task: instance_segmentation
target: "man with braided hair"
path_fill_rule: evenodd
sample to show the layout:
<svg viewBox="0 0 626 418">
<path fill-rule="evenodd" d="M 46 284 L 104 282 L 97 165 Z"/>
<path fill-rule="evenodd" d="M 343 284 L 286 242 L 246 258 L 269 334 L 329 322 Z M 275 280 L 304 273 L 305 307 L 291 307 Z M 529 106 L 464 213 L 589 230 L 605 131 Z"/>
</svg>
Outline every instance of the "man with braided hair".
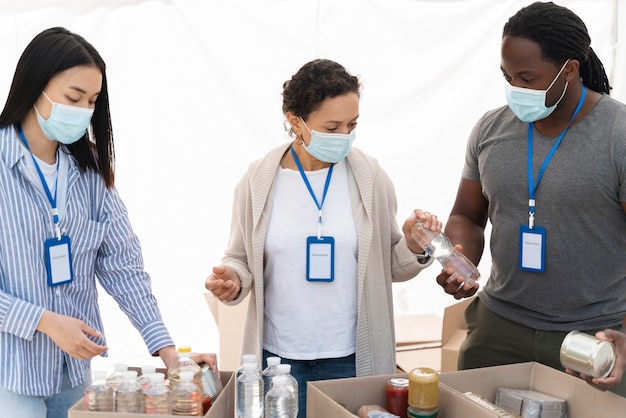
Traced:
<svg viewBox="0 0 626 418">
<path fill-rule="evenodd" d="M 620 384 L 626 365 L 626 334 L 620 332 L 626 311 L 626 106 L 610 97 L 609 82 L 602 64 L 590 46 L 591 42 L 584 22 L 570 10 L 550 2 L 536 2 L 518 11 L 504 26 L 501 48 L 501 66 L 508 105 L 488 112 L 477 122 L 469 138 L 461 181 L 445 232 L 476 265 L 482 256 L 487 220 L 492 226 L 490 245 L 492 264 L 488 282 L 465 312 L 469 335 L 460 350 L 459 368 L 466 369 L 530 361 L 535 361 L 563 370 L 559 356 L 561 343 L 569 331 L 578 330 L 612 341 L 617 345 L 617 361 L 610 375 L 601 379 L 581 376 L 596 388 L 626 394 L 625 381 Z M 436 280 L 444 289 L 458 299 L 474 295 L 479 285 L 461 287 L 443 271 Z"/>
</svg>

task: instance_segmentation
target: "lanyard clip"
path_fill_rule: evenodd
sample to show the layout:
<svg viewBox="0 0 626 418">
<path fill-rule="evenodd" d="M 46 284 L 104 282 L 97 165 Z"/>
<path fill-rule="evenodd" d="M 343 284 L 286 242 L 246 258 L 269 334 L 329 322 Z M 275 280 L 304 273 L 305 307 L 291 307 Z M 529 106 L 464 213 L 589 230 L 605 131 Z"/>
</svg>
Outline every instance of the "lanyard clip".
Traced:
<svg viewBox="0 0 626 418">
<path fill-rule="evenodd" d="M 57 240 L 60 241 L 61 239 L 61 231 L 58 223 L 55 223 L 54 225 L 55 233 Z"/>
<path fill-rule="evenodd" d="M 529 229 L 534 229 L 534 213 L 533 211 L 529 211 Z"/>
</svg>

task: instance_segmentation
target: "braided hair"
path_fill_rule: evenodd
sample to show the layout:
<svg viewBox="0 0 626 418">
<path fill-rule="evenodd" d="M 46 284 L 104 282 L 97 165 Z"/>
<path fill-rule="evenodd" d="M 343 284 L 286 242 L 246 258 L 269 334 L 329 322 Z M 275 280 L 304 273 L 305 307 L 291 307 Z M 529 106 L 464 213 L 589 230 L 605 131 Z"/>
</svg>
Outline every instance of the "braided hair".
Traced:
<svg viewBox="0 0 626 418">
<path fill-rule="evenodd" d="M 503 36 L 513 36 L 527 39 L 539 45 L 542 52 L 543 57 L 558 66 L 563 65 L 567 59 L 577 59 L 580 63 L 579 71 L 583 83 L 586 87 L 597 92 L 609 94 L 611 88 L 603 65 L 591 47 L 591 40 L 584 22 L 577 15 L 567 8 L 557 5 L 552 2 L 536 2 L 523 8 L 510 18 L 504 27 Z"/>
</svg>

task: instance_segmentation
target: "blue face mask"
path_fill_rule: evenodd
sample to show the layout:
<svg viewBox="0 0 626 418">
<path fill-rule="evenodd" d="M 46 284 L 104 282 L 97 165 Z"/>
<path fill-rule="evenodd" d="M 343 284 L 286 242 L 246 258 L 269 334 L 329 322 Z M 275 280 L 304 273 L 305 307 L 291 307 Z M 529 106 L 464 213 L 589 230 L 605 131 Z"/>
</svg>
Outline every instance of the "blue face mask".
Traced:
<svg viewBox="0 0 626 418">
<path fill-rule="evenodd" d="M 505 80 L 505 94 L 508 105 L 516 116 L 523 122 L 534 122 L 546 118 L 553 112 L 564 96 L 567 90 L 568 85 L 567 81 L 560 99 L 552 106 L 546 107 L 546 99 L 547 93 L 556 81 L 562 72 L 565 66 L 570 61 L 568 59 L 550 85 L 546 90 L 537 90 L 512 86 L 509 82 Z"/>
<path fill-rule="evenodd" d="M 355 128 L 349 134 L 333 133 L 325 133 L 309 129 L 305 122 L 301 119 L 307 129 L 311 134 L 311 139 L 308 146 L 303 144 L 304 149 L 315 158 L 321 161 L 331 163 L 336 163 L 343 160 L 349 152 L 355 139 Z"/>
<path fill-rule="evenodd" d="M 49 98 L 45 92 L 42 92 L 46 99 L 52 103 L 52 109 L 49 117 L 47 120 L 42 117 L 35 106 L 34 106 L 39 124 L 43 132 L 49 139 L 57 141 L 64 144 L 71 144 L 82 138 L 89 126 L 94 110 L 81 107 L 62 104 L 54 102 Z"/>
</svg>

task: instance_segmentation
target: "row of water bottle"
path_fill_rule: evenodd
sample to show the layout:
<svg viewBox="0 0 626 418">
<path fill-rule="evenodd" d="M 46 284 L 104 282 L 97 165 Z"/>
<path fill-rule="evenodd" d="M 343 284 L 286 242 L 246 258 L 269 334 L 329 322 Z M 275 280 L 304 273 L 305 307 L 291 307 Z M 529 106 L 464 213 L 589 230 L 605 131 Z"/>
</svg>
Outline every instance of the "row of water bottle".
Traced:
<svg viewBox="0 0 626 418">
<path fill-rule="evenodd" d="M 296 379 L 290 374 L 291 364 L 280 364 L 281 360 L 279 357 L 267 357 L 267 366 L 262 372 L 257 365 L 256 354 L 245 354 L 243 358 L 242 365 L 237 372 L 237 413 L 239 418 L 296 418 L 298 413 L 298 385 Z"/>
<path fill-rule="evenodd" d="M 93 371 L 93 382 L 87 389 L 85 393 L 85 401 L 86 409 L 90 411 L 108 411 L 165 415 L 202 416 L 210 406 L 211 398 L 203 389 L 201 378 L 202 368 L 191 359 L 191 349 L 187 347 L 182 347 L 178 349 L 179 359 L 168 371 L 167 382 L 163 373 L 155 373 L 155 366 L 142 366 L 142 374 L 139 378 L 136 371 L 129 370 L 126 364 L 115 364 L 113 375 L 107 376 L 105 371 Z M 220 393 L 213 390 L 212 394 L 215 398 Z"/>
</svg>

